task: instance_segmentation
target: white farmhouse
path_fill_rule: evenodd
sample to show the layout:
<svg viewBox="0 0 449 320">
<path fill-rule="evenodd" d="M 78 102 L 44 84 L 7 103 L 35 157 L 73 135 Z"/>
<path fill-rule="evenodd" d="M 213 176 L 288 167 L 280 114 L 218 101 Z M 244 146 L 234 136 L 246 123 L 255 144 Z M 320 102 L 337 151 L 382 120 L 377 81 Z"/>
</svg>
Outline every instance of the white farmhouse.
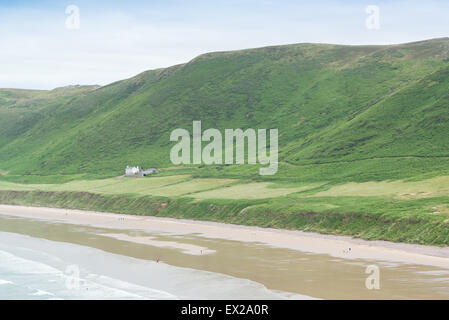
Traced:
<svg viewBox="0 0 449 320">
<path fill-rule="evenodd" d="M 131 166 L 127 166 L 125 172 L 125 176 L 128 177 L 142 177 L 143 175 L 143 169 L 138 166 L 135 167 Z"/>
</svg>

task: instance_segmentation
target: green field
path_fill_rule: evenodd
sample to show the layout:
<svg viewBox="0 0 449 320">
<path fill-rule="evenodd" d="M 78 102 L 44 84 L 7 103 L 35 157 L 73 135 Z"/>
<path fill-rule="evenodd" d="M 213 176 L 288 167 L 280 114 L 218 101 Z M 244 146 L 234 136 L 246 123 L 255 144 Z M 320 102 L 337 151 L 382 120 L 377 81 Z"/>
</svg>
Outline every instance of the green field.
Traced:
<svg viewBox="0 0 449 320">
<path fill-rule="evenodd" d="M 70 207 L 129 213 L 180 217 L 360 236 L 365 238 L 448 245 L 449 161 L 449 39 L 443 38 L 398 45 L 372 46 L 351 46 L 320 44 L 300 44 L 204 54 L 187 63 L 163 69 L 147 71 L 134 77 L 104 86 L 74 86 L 47 91 L 0 89 L 0 202 Z M 259 176 L 260 165 L 196 165 L 174 166 L 170 161 L 170 133 L 178 127 L 192 131 L 192 121 L 201 120 L 203 129 L 279 129 L 279 169 L 275 176 Z M 119 178 L 127 165 L 160 168 L 161 173 L 141 179 Z"/>
<path fill-rule="evenodd" d="M 277 197 L 305 190 L 313 186 L 293 187 L 285 187 L 273 183 L 259 182 L 244 183 L 236 179 L 199 178 L 195 179 L 188 175 L 174 175 L 168 176 L 145 178 L 126 178 L 122 177 L 98 180 L 83 180 L 73 181 L 62 184 L 21 184 L 3 181 L 0 181 L 0 190 L 35 191 L 71 191 L 86 192 L 102 194 L 119 194 L 142 195 L 149 195 L 165 197 L 191 197 L 197 199 L 259 199 Z"/>
</svg>

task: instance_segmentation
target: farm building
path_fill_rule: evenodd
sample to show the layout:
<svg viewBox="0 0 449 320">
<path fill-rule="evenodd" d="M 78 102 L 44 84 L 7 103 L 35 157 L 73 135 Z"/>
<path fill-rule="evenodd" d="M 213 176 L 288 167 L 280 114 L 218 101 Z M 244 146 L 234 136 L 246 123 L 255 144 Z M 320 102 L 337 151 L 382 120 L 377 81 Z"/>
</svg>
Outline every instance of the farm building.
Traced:
<svg viewBox="0 0 449 320">
<path fill-rule="evenodd" d="M 158 169 L 154 168 L 150 168 L 144 171 L 141 167 L 137 166 L 127 166 L 125 172 L 125 176 L 128 177 L 141 177 L 156 173 L 160 172 Z"/>
<path fill-rule="evenodd" d="M 135 167 L 131 166 L 127 166 L 125 172 L 125 176 L 128 177 L 143 177 L 143 169 L 138 166 Z"/>
<path fill-rule="evenodd" d="M 161 172 L 158 169 L 154 168 L 150 168 L 148 169 L 144 171 L 143 170 L 143 174 L 144 176 L 149 175 L 151 174 Z"/>
</svg>

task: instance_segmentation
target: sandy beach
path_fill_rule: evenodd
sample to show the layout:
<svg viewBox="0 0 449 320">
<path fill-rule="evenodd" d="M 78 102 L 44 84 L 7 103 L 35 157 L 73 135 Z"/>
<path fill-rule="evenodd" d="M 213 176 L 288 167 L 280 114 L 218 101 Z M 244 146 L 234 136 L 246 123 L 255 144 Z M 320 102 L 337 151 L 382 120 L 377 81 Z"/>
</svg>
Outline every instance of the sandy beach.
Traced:
<svg viewBox="0 0 449 320">
<path fill-rule="evenodd" d="M 349 259 L 369 259 L 449 268 L 449 247 L 444 248 L 409 244 L 394 243 L 383 241 L 369 241 L 340 236 L 324 235 L 313 233 L 234 225 L 210 222 L 182 220 L 167 218 L 147 217 L 98 212 L 39 207 L 29 207 L 5 205 L 0 205 L 0 215 L 55 221 L 62 223 L 117 229 L 141 230 L 147 232 L 153 232 L 180 235 L 196 234 L 207 238 L 232 240 L 245 242 L 260 243 L 271 247 L 291 249 L 304 252 L 329 255 L 333 257 Z M 203 247 L 187 246 L 182 243 L 171 242 L 169 244 L 142 237 L 126 237 L 112 233 L 105 236 L 120 237 L 124 240 L 158 246 L 170 246 L 181 250 L 188 254 L 214 253 Z"/>
</svg>

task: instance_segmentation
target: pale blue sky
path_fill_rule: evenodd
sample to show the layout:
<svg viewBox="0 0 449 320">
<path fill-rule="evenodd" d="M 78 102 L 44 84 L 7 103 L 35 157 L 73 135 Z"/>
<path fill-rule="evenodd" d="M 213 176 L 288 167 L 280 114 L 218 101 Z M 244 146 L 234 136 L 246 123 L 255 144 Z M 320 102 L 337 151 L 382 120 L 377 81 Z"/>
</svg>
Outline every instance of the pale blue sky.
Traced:
<svg viewBox="0 0 449 320">
<path fill-rule="evenodd" d="M 211 0 L 119 1 L 10 1 L 0 0 L 0 87 L 49 89 L 70 84 L 105 84 L 132 76 L 145 70 L 163 67 L 185 62 L 202 53 L 283 44 L 306 42 L 348 44 L 383 44 L 400 43 L 449 36 L 449 1 L 338 1 L 334 0 L 318 1 L 270 1 L 266 0 L 216 1 Z M 377 5 L 380 10 L 380 30 L 367 30 L 365 23 L 368 15 L 365 11 L 368 5 Z M 65 12 L 67 5 L 76 5 L 80 11 L 80 30 L 67 30 L 65 23 L 68 16 Z"/>
</svg>

